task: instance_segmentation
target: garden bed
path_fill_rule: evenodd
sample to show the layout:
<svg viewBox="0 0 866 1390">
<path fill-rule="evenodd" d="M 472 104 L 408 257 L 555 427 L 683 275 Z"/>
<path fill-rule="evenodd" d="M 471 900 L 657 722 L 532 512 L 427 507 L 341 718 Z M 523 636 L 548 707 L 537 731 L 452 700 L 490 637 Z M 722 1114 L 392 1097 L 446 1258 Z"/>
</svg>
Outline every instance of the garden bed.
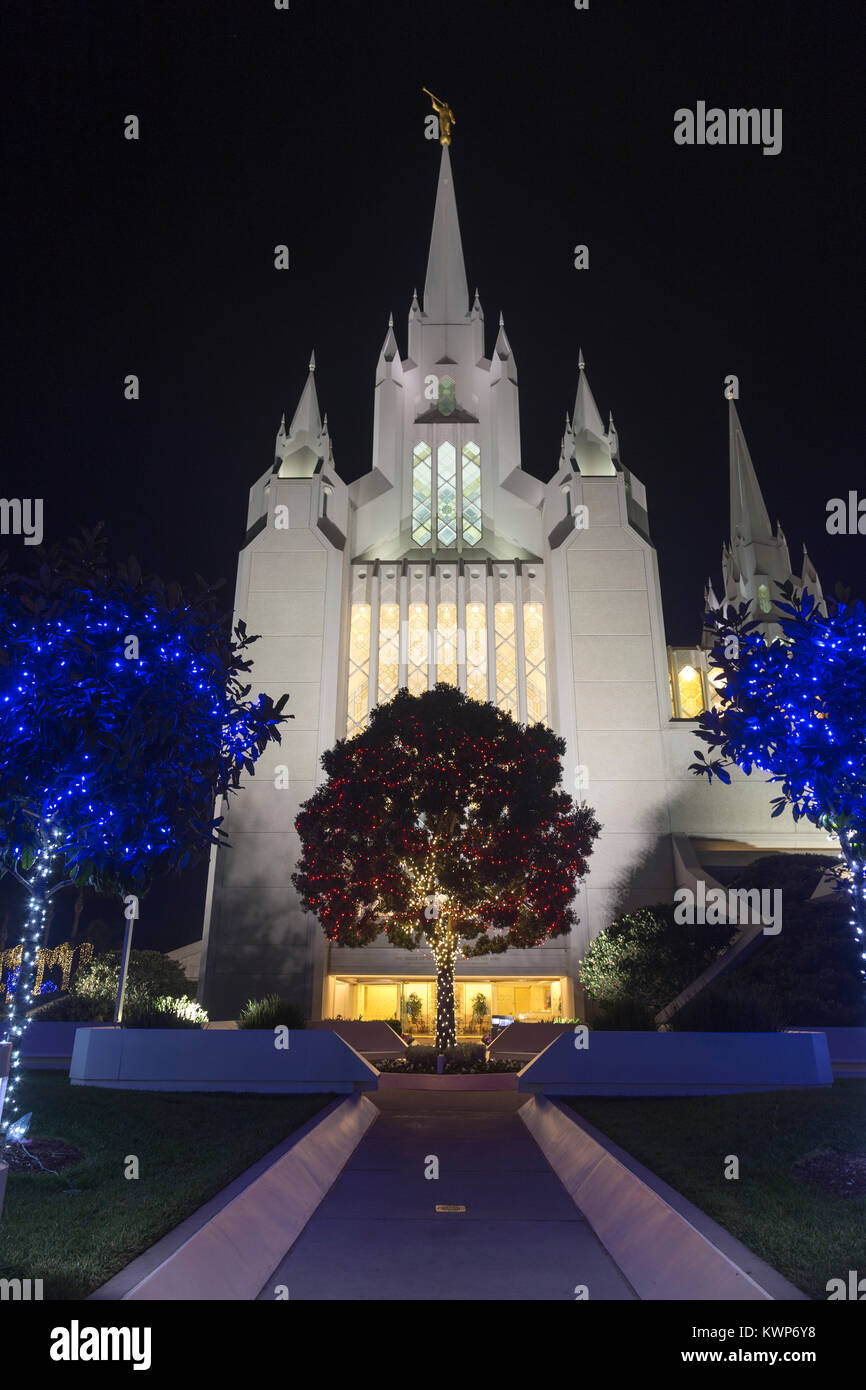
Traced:
<svg viewBox="0 0 866 1390">
<path fill-rule="evenodd" d="M 226 1186 L 231 1181 L 330 1102 L 331 1095 L 158 1094 L 74 1088 L 57 1072 L 28 1072 L 20 1082 L 22 1109 L 34 1112 L 30 1133 L 46 1167 L 53 1166 L 42 1146 L 61 1140 L 84 1156 L 55 1176 L 9 1171 L 0 1248 L 0 1278 L 43 1278 L 45 1299 L 79 1299 L 87 1296 Z M 138 1177 L 128 1177 L 129 1155 L 138 1159 Z"/>
<path fill-rule="evenodd" d="M 866 1195 L 852 1195 L 862 1171 L 850 1161 L 863 1156 L 863 1136 L 866 1131 L 866 1080 L 849 1079 L 825 1090 L 777 1092 L 736 1096 L 629 1099 L 580 1097 L 561 1100 L 700 1208 L 811 1297 L 826 1300 L 828 1279 L 847 1278 L 849 1270 L 866 1271 Z M 727 1180 L 724 1175 L 727 1154 L 739 1159 L 739 1178 Z"/>
</svg>

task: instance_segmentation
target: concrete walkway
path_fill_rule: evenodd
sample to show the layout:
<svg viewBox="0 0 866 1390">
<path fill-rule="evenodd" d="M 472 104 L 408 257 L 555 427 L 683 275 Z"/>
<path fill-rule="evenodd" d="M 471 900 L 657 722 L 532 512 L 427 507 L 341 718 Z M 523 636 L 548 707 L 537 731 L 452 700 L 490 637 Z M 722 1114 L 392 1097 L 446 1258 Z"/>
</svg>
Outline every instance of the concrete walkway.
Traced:
<svg viewBox="0 0 866 1390">
<path fill-rule="evenodd" d="M 575 1286 L 587 1285 L 590 1300 L 633 1299 L 637 1296 L 574 1205 L 516 1112 L 527 1098 L 511 1091 L 450 1093 L 387 1091 L 368 1095 L 382 1112 L 259 1298 L 274 1300 L 276 1285 L 286 1285 L 290 1300 L 575 1300 Z M 439 1159 L 439 1180 L 425 1178 L 425 1162 L 431 1154 Z M 436 1205 L 464 1205 L 465 1213 L 436 1213 Z"/>
</svg>

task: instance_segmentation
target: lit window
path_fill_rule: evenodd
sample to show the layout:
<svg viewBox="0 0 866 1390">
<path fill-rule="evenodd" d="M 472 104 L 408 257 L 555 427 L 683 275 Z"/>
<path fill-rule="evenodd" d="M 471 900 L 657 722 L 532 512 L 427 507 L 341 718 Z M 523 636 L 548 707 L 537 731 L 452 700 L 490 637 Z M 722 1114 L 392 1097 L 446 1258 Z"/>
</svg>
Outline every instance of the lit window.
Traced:
<svg viewBox="0 0 866 1390">
<path fill-rule="evenodd" d="M 495 603 L 494 610 L 495 656 L 496 662 L 496 705 L 516 716 L 518 715 L 517 675 L 515 636 L 515 613 L 513 603 Z"/>
<path fill-rule="evenodd" d="M 704 708 L 704 697 L 700 673 L 691 665 L 685 665 L 679 670 L 678 679 L 680 700 L 681 718 L 698 718 Z"/>
<path fill-rule="evenodd" d="M 470 442 L 463 446 L 462 455 L 462 532 L 464 541 L 469 545 L 476 545 L 481 539 L 481 485 L 480 450 L 476 444 Z"/>
<path fill-rule="evenodd" d="M 758 596 L 759 606 L 762 612 L 767 613 L 771 612 L 772 606 L 768 585 L 762 584 L 758 588 Z"/>
<path fill-rule="evenodd" d="M 526 674 L 527 720 L 529 724 L 544 722 L 547 716 L 546 677 L 543 607 L 539 600 L 524 604 L 524 637 Z"/>
<path fill-rule="evenodd" d="M 361 731 L 365 725 L 368 711 L 368 698 L 371 616 L 370 604 L 364 603 L 353 603 L 351 610 L 349 656 L 347 733 L 348 738 Z"/>
<path fill-rule="evenodd" d="M 424 442 L 415 446 L 413 458 L 413 493 L 412 534 L 413 542 L 418 545 L 427 545 L 432 538 L 432 473 L 431 450 Z"/>
<path fill-rule="evenodd" d="M 487 639 L 486 606 L 482 603 L 469 603 L 466 609 L 466 642 L 467 694 L 470 698 L 483 702 L 488 700 L 487 662 Z"/>
<path fill-rule="evenodd" d="M 441 603 L 437 609 L 437 637 L 436 680 L 457 686 L 458 682 L 457 631 L 457 609 L 455 604 Z"/>
<path fill-rule="evenodd" d="M 428 624 L 428 608 L 426 603 L 414 603 L 409 604 L 408 628 L 407 683 L 410 694 L 419 695 L 428 689 L 428 647 L 429 643 Z"/>
<path fill-rule="evenodd" d="M 457 532 L 457 476 L 456 451 L 453 444 L 447 441 L 439 445 L 437 461 L 438 470 L 437 491 L 437 535 L 439 543 L 445 546 L 451 546 L 456 542 Z"/>
<path fill-rule="evenodd" d="M 379 620 L 379 642 L 378 697 L 379 702 L 390 700 L 397 693 L 399 677 L 399 606 L 395 604 L 383 604 L 380 609 Z"/>
</svg>

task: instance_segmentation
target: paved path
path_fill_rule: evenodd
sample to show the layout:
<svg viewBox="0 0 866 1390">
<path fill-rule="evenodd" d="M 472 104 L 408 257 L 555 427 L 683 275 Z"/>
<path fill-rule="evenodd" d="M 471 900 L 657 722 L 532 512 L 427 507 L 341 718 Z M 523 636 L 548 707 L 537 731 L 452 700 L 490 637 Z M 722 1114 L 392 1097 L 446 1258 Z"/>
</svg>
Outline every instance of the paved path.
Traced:
<svg viewBox="0 0 866 1390">
<path fill-rule="evenodd" d="M 275 1285 L 286 1285 L 291 1300 L 574 1300 L 576 1285 L 587 1285 L 590 1300 L 634 1299 L 636 1295 L 575 1206 L 516 1113 L 527 1097 L 510 1092 L 450 1093 L 384 1091 L 369 1097 L 382 1112 L 259 1298 L 273 1300 Z M 439 1157 L 439 1180 L 424 1178 L 427 1155 Z M 436 1214 L 435 1205 L 466 1205 L 466 1213 Z"/>
</svg>

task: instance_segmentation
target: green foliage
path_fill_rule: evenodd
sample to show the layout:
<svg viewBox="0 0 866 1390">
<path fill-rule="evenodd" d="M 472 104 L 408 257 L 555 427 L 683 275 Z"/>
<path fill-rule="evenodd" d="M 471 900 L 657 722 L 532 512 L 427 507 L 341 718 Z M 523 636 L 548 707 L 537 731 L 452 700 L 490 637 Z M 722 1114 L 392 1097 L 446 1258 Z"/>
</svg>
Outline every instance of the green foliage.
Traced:
<svg viewBox="0 0 866 1390">
<path fill-rule="evenodd" d="M 487 997 L 480 991 L 472 1000 L 472 1018 L 480 1022 L 489 1013 Z"/>
<path fill-rule="evenodd" d="M 402 1025 L 399 1019 L 395 1018 L 385 1020 L 381 1020 L 384 1022 L 394 1030 L 398 1035 L 402 1035 Z"/>
<path fill-rule="evenodd" d="M 121 953 L 116 951 L 97 956 L 74 977 L 68 994 L 54 998 L 30 1013 L 33 1020 L 49 1022 L 110 1022 L 114 1020 L 120 971 Z M 131 1017 L 150 1013 L 157 999 L 174 999 L 183 1004 L 189 1004 L 190 982 L 179 963 L 157 951 L 131 951 L 124 1003 L 124 1023 L 131 1026 Z"/>
<path fill-rule="evenodd" d="M 727 925 L 716 926 L 679 924 L 674 921 L 674 907 L 668 903 L 621 915 L 591 943 L 580 968 L 580 979 L 588 996 L 602 1006 L 601 1017 L 595 1020 L 595 1027 L 654 1027 L 650 1019 L 715 960 L 735 934 L 735 928 Z"/>
<path fill-rule="evenodd" d="M 130 1005 L 124 1007 L 124 1026 L 131 1028 L 201 1028 L 208 1020 L 208 1013 L 194 1001 L 173 996 L 157 996 L 138 992 Z"/>
<path fill-rule="evenodd" d="M 814 903 L 809 902 L 825 867 L 833 867 L 838 861 L 833 857 L 779 854 L 762 857 L 739 872 L 729 886 L 736 888 L 782 889 L 782 930 L 775 936 L 760 935 L 753 950 L 692 1000 L 688 1001 L 670 1020 L 671 1029 L 776 1030 L 791 1027 L 856 1027 L 866 1025 L 866 1014 L 861 981 L 860 946 L 850 927 L 850 898 L 843 890 Z"/>
<path fill-rule="evenodd" d="M 487 1060 L 485 1047 L 480 1044 L 462 1043 L 445 1050 L 444 1074 L 478 1074 L 509 1073 L 519 1071 L 525 1063 L 512 1059 L 504 1058 Z M 380 1060 L 375 1063 L 378 1071 L 401 1074 L 435 1074 L 438 1070 L 438 1050 L 433 1046 L 414 1044 L 404 1057 Z"/>
<path fill-rule="evenodd" d="M 275 993 L 258 1000 L 250 1000 L 241 1011 L 238 1020 L 238 1027 L 244 1029 L 272 1029 L 279 1026 L 300 1030 L 305 1028 L 307 1020 L 304 1010 L 292 1002 L 283 1000 Z"/>
<path fill-rule="evenodd" d="M 29 1017 L 35 1022 L 112 1022 L 114 1015 L 115 999 L 102 996 L 83 996 L 71 992 L 52 996 L 49 1001 L 30 1011 Z"/>
<path fill-rule="evenodd" d="M 157 951 L 133 950 L 130 954 L 127 982 L 127 998 L 131 991 L 144 991 L 156 996 L 186 997 L 189 993 L 190 982 L 180 963 Z M 77 974 L 72 985 L 72 992 L 81 996 L 97 997 L 103 995 L 117 996 L 122 951 L 111 951 L 95 957 L 88 966 Z"/>
<path fill-rule="evenodd" d="M 436 892 L 442 896 L 450 930 L 460 937 L 462 955 L 472 957 L 532 946 L 567 933 L 576 919 L 571 904 L 600 828 L 590 807 L 576 805 L 561 788 L 564 742 L 542 723 L 525 727 L 494 705 L 471 700 L 453 686 L 441 684 L 417 697 L 402 688 L 392 700 L 373 709 L 368 727 L 351 740 L 341 740 L 321 758 L 327 778 L 302 808 L 296 822 L 304 852 L 292 879 L 307 910 L 315 913 L 331 941 L 352 947 L 370 944 L 384 931 L 392 944 L 408 949 L 425 948 L 442 924 L 425 916 L 432 859 L 436 861 Z"/>
<path fill-rule="evenodd" d="M 418 994 L 411 992 L 405 1002 L 405 1009 L 410 1021 L 414 1026 L 418 1023 L 422 1015 L 423 1009 L 423 1002 Z"/>
</svg>

